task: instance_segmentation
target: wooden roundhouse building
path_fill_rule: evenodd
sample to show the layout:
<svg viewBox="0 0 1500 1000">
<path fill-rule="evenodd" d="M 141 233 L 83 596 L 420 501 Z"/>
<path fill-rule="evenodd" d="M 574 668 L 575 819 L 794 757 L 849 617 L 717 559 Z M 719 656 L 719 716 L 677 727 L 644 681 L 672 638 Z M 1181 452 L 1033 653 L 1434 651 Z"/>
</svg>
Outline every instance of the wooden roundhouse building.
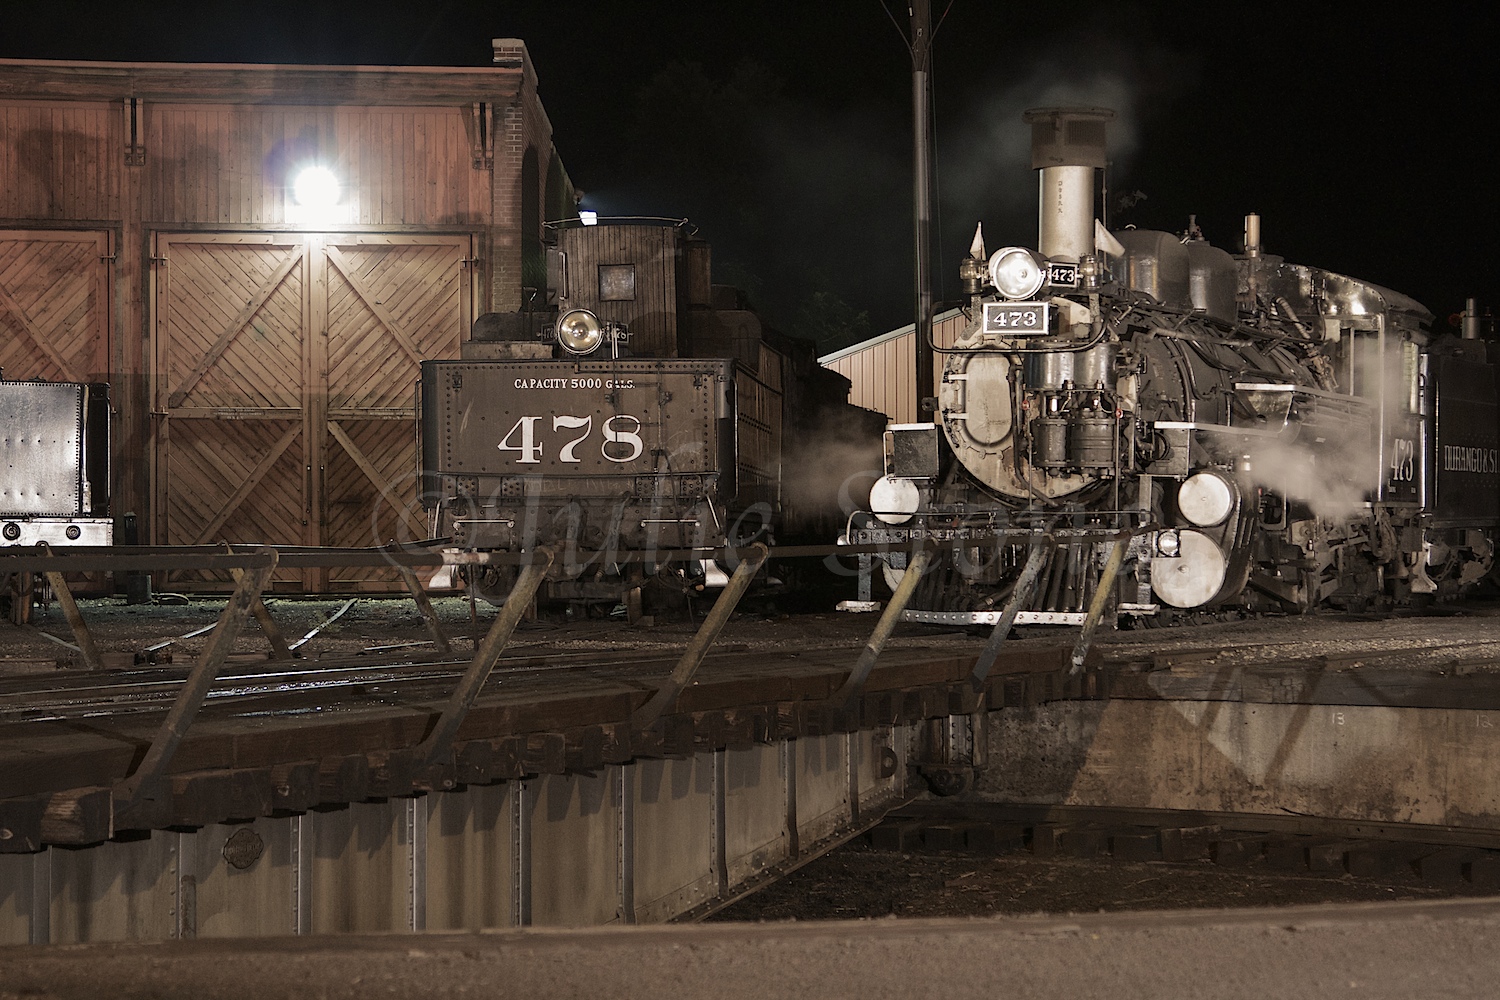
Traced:
<svg viewBox="0 0 1500 1000">
<path fill-rule="evenodd" d="M 574 215 L 574 194 L 556 153 L 526 49 L 518 39 L 496 39 L 493 66 L 466 68 L 84 63 L 0 60 L 0 368 L 8 379 L 107 381 L 113 385 L 113 513 L 135 513 L 142 541 L 160 545 L 236 541 L 357 547 L 426 534 L 416 496 L 415 390 L 419 359 L 455 357 L 479 313 L 520 309 L 527 288 L 542 285 L 541 223 Z M 335 590 L 385 589 L 391 574 L 367 569 L 279 573 L 278 589 Z M 322 177 L 322 196 L 296 184 Z"/>
</svg>

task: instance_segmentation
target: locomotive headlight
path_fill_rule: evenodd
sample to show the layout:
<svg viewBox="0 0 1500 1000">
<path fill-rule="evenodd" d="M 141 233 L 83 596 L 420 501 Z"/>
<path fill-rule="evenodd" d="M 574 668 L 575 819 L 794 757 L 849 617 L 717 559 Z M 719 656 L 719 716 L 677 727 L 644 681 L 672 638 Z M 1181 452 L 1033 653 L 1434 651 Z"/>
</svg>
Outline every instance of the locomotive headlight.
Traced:
<svg viewBox="0 0 1500 1000">
<path fill-rule="evenodd" d="M 588 355 L 599 347 L 603 339 L 603 328 L 597 317 L 591 311 L 584 309 L 574 309 L 562 315 L 557 322 L 557 340 L 566 351 L 578 355 Z"/>
<path fill-rule="evenodd" d="M 1029 299 L 1039 291 L 1045 281 L 1046 267 L 1031 250 L 1019 247 L 1009 247 L 997 251 L 989 260 L 989 273 L 992 283 L 999 293 L 1007 299 L 1016 300 Z"/>
</svg>

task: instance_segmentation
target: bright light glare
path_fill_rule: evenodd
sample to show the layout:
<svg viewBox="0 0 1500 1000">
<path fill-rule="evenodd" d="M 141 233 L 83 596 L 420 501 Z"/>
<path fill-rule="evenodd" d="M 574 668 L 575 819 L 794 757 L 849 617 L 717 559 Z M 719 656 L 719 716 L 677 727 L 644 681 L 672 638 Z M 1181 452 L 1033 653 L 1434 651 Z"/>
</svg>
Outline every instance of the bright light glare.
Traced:
<svg viewBox="0 0 1500 1000">
<path fill-rule="evenodd" d="M 293 190 L 294 199 L 299 205 L 312 209 L 330 209 L 338 203 L 340 195 L 340 185 L 338 179 L 328 168 L 315 166 L 302 170 L 294 181 Z"/>
<path fill-rule="evenodd" d="M 597 212 L 593 211 L 580 210 L 579 217 L 582 225 L 589 226 L 596 225 L 598 220 L 598 216 Z"/>
</svg>

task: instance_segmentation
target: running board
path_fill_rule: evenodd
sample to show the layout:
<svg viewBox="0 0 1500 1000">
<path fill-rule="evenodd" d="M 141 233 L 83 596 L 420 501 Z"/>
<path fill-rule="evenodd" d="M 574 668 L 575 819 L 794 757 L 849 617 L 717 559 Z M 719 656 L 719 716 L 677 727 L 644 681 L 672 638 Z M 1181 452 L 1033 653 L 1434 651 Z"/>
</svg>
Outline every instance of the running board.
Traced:
<svg viewBox="0 0 1500 1000">
<path fill-rule="evenodd" d="M 959 612 L 941 612 L 912 610 L 908 609 L 903 615 L 903 621 L 911 623 L 958 626 L 971 625 L 995 625 L 1004 613 L 1000 610 Z M 1087 617 L 1087 612 L 1019 611 L 1015 620 L 1015 625 L 1082 625 Z M 1125 603 L 1117 606 L 1118 614 L 1137 616 L 1154 616 L 1159 610 L 1159 605 Z"/>
</svg>

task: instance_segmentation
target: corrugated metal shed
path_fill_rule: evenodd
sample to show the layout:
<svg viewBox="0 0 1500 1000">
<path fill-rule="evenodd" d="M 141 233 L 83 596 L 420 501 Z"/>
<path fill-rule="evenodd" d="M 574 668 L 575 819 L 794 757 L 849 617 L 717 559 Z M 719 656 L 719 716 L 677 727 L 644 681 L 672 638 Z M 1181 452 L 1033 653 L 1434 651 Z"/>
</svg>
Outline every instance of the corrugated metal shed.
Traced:
<svg viewBox="0 0 1500 1000">
<path fill-rule="evenodd" d="M 930 415 L 918 416 L 915 365 L 915 325 L 911 324 L 820 358 L 821 364 L 845 376 L 851 381 L 850 403 L 884 413 L 894 422 L 902 423 L 930 419 Z M 955 309 L 934 316 L 933 339 L 939 348 L 951 348 L 969 322 L 961 310 Z M 934 366 L 935 380 L 941 377 L 942 365 L 940 360 Z M 936 380 L 925 395 L 936 395 Z"/>
</svg>

